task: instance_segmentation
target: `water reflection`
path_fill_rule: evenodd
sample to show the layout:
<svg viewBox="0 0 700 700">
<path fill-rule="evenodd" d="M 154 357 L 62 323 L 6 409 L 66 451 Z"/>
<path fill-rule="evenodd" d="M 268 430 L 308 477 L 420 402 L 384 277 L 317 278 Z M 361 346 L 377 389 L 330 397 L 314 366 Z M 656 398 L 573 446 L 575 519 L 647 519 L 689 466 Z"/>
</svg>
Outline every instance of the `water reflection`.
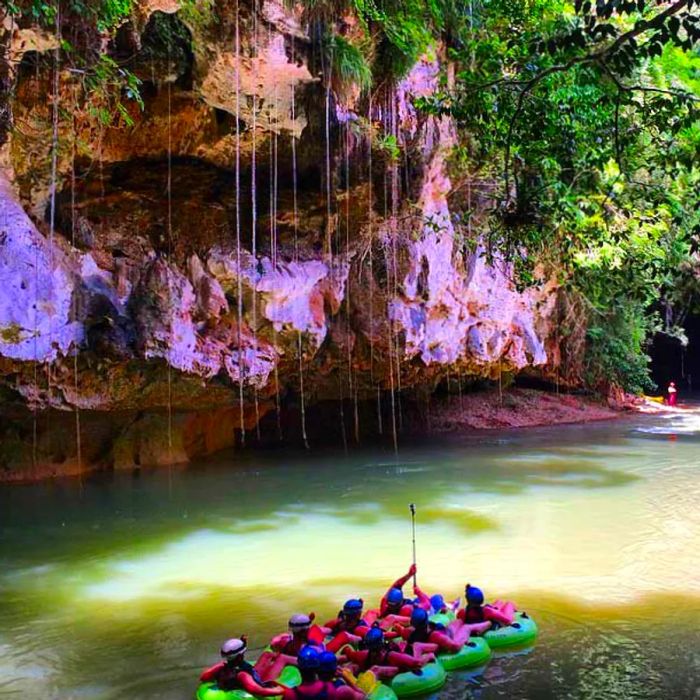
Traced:
<svg viewBox="0 0 700 700">
<path fill-rule="evenodd" d="M 661 421 L 535 430 L 406 448 L 398 462 L 367 451 L 344 458 L 334 454 L 246 456 L 239 467 L 224 458 L 172 476 L 156 473 L 89 480 L 81 493 L 70 481 L 0 490 L 0 694 L 28 698 L 190 698 L 197 669 L 213 659 L 220 640 L 246 631 L 257 648 L 282 627 L 290 610 L 316 610 L 321 618 L 333 615 L 344 598 L 358 595 L 377 600 L 387 582 L 404 570 L 411 553 L 407 503 L 418 502 L 418 550 L 421 582 L 427 590 L 458 596 L 466 580 L 482 585 L 491 596 L 515 597 L 537 617 L 542 633 L 535 649 L 498 656 L 484 670 L 451 676 L 442 698 L 693 698 L 700 669 L 700 581 L 696 559 L 700 546 L 700 475 L 697 469 L 697 435 L 689 431 L 681 442 L 653 439 L 641 430 L 678 428 L 673 417 Z"/>
</svg>

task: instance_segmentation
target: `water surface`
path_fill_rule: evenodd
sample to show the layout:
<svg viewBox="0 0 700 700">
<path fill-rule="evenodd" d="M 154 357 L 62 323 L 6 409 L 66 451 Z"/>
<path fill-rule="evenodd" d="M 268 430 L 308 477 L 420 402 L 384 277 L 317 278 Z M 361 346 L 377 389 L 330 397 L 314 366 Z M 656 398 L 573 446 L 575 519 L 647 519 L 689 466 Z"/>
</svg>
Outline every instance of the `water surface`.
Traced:
<svg viewBox="0 0 700 700">
<path fill-rule="evenodd" d="M 417 503 L 419 579 L 426 590 L 456 597 L 468 581 L 483 588 L 489 597 L 512 598 L 536 617 L 542 634 L 534 649 L 497 658 L 475 673 L 454 674 L 439 696 L 453 698 L 700 698 L 700 414 L 641 418 L 598 424 L 478 434 L 403 447 L 398 459 L 379 449 L 302 454 L 279 451 L 219 458 L 192 468 L 0 488 L 0 698 L 181 700 L 192 698 L 199 669 L 216 659 L 218 646 L 227 637 L 248 632 L 254 647 L 261 648 L 271 634 L 283 630 L 290 612 L 315 610 L 321 618 L 331 617 L 345 598 L 358 595 L 375 602 L 387 584 L 407 568 L 411 555 L 409 501 Z"/>
</svg>

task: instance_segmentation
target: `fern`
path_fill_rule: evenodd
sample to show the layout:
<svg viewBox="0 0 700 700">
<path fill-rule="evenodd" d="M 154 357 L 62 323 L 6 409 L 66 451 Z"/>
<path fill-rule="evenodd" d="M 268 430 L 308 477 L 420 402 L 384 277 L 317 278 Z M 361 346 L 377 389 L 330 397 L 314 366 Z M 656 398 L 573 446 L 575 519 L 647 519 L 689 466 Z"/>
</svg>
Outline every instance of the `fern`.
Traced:
<svg viewBox="0 0 700 700">
<path fill-rule="evenodd" d="M 372 70 L 366 55 L 371 54 L 369 42 L 363 47 L 359 47 L 340 35 L 332 34 L 327 36 L 324 43 L 331 67 L 332 85 L 337 95 L 346 96 L 356 87 L 361 93 L 366 91 L 372 86 Z"/>
</svg>

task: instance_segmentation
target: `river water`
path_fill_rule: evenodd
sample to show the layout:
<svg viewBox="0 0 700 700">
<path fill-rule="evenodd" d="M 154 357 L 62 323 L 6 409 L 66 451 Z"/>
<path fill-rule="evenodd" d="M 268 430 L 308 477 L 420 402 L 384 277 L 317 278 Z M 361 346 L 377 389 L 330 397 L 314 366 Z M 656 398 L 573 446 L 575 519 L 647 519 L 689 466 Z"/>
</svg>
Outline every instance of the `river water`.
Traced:
<svg viewBox="0 0 700 700">
<path fill-rule="evenodd" d="M 700 414 L 690 412 L 681 416 L 639 417 L 589 425 L 477 434 L 403 446 L 399 458 L 379 449 L 302 454 L 279 451 L 220 458 L 181 471 L 171 470 L 0 488 L 0 697 L 32 699 L 176 700 L 192 698 L 199 669 L 216 660 L 219 643 L 228 637 L 248 631 L 255 649 L 284 627 L 290 612 L 315 610 L 322 619 L 331 618 L 345 598 L 360 596 L 373 603 L 391 581 L 406 570 L 411 557 L 409 502 L 416 502 L 419 581 L 427 591 L 457 597 L 467 581 L 482 587 L 488 596 L 513 599 L 539 622 L 541 636 L 533 649 L 493 659 L 485 669 L 452 675 L 440 698 L 700 699 Z"/>
</svg>

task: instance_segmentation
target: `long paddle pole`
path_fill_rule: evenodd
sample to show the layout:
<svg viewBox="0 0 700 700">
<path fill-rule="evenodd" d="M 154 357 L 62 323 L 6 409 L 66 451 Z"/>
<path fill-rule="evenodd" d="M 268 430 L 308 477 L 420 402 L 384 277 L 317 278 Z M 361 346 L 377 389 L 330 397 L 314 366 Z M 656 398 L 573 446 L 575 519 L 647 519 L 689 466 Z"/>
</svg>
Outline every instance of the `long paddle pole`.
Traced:
<svg viewBox="0 0 700 700">
<path fill-rule="evenodd" d="M 416 508 L 414 503 L 410 503 L 409 507 L 411 515 L 412 529 L 412 545 L 413 565 L 415 569 L 416 563 L 416 547 L 415 524 L 415 520 Z M 413 581 L 414 587 L 416 584 L 416 574 L 414 571 L 413 577 Z"/>
</svg>

